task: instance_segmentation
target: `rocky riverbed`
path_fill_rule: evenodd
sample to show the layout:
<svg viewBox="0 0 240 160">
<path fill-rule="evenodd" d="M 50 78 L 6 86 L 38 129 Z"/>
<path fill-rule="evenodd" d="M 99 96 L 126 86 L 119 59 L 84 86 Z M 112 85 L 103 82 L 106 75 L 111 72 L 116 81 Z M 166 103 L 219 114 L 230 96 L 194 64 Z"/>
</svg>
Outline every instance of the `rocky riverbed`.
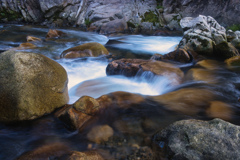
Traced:
<svg viewBox="0 0 240 160">
<path fill-rule="evenodd" d="M 0 159 L 119 159 L 141 159 L 145 160 L 156 159 L 238 159 L 240 106 L 239 101 L 239 82 L 239 31 L 234 32 L 226 29 L 210 16 L 184 17 L 180 22 L 183 32 L 183 37 L 167 37 L 132 35 L 112 35 L 108 37 L 89 32 L 84 32 L 74 29 L 53 29 L 29 26 L 0 25 L 1 46 L 0 61 L 0 143 Z"/>
</svg>

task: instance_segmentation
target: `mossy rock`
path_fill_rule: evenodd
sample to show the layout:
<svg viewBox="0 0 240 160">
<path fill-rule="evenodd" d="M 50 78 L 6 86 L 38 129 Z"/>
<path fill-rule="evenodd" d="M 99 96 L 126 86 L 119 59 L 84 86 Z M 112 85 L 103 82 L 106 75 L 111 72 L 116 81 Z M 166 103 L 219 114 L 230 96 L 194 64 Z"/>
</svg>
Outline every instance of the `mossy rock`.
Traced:
<svg viewBox="0 0 240 160">
<path fill-rule="evenodd" d="M 9 21 L 13 21 L 19 19 L 17 18 L 21 18 L 22 15 L 17 12 L 12 10 L 2 9 L 0 12 L 0 20 L 3 19 L 7 19 Z"/>
<path fill-rule="evenodd" d="M 67 103 L 69 99 L 68 96 L 67 81 L 68 83 L 67 75 L 66 71 L 61 65 L 47 57 L 40 54 L 32 53 L 9 51 L 7 51 L 0 54 L 0 121 L 10 122 L 14 121 L 27 120 L 31 120 L 52 112 L 53 111 Z"/>
<path fill-rule="evenodd" d="M 222 58 L 226 59 L 229 58 L 236 56 L 240 55 L 239 54 L 238 50 L 230 43 L 229 43 L 225 41 L 219 44 L 214 47 L 214 54 L 219 57 Z"/>
<path fill-rule="evenodd" d="M 61 53 L 60 57 L 63 58 L 70 58 L 87 57 L 97 57 L 101 55 L 108 55 L 109 53 L 107 49 L 101 44 L 96 42 L 90 42 L 92 43 L 87 43 L 71 48 L 66 50 Z"/>
<path fill-rule="evenodd" d="M 145 16 L 141 16 L 142 20 L 142 22 L 149 22 L 153 23 L 154 27 L 156 22 L 157 24 L 159 21 L 158 17 L 156 13 L 153 12 L 155 11 L 147 11 L 149 12 L 145 12 L 144 15 Z"/>
</svg>

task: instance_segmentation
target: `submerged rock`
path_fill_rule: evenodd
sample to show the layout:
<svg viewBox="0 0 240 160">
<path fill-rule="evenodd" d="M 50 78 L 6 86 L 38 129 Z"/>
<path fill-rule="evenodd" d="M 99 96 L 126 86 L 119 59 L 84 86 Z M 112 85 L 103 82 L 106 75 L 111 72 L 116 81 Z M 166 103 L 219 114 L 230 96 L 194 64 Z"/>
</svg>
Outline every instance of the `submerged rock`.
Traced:
<svg viewBox="0 0 240 160">
<path fill-rule="evenodd" d="M 100 144 L 101 143 L 108 141 L 110 137 L 112 137 L 114 133 L 113 129 L 108 125 L 97 125 L 99 126 L 94 126 L 89 132 L 87 135 L 88 140 L 92 141 L 93 142 Z"/>
<path fill-rule="evenodd" d="M 61 31 L 57 30 L 53 29 L 55 30 L 50 29 L 46 36 L 46 38 L 58 38 L 63 36 L 67 34 Z"/>
<path fill-rule="evenodd" d="M 117 75 L 121 74 L 127 76 L 127 77 L 131 77 L 136 75 L 140 73 L 145 71 L 149 71 L 156 75 L 163 76 L 167 77 L 167 78 L 171 79 L 173 84 L 180 84 L 183 77 L 183 72 L 176 66 L 172 64 L 164 62 L 151 60 L 133 59 L 119 59 L 121 60 L 116 60 L 109 63 L 106 69 L 107 76 L 108 75 Z"/>
<path fill-rule="evenodd" d="M 23 154 L 19 157 L 18 156 L 17 160 L 33 160 L 40 159 L 44 160 L 53 159 L 59 159 L 63 156 L 71 153 L 70 149 L 66 144 L 58 142 L 53 143 L 44 145 L 32 150 L 33 151 L 29 151 Z"/>
<path fill-rule="evenodd" d="M 218 58 L 229 58 L 233 56 L 239 55 L 238 51 L 237 50 L 234 46 L 227 42 L 226 32 L 225 28 L 218 24 L 216 20 L 209 16 L 208 17 L 200 15 L 198 17 L 194 18 L 190 17 L 186 17 L 181 20 L 180 24 L 184 32 L 184 35 L 182 39 L 179 44 L 179 48 L 190 49 L 195 51 L 199 54 L 209 56 L 214 56 Z"/>
<path fill-rule="evenodd" d="M 107 49 L 101 44 L 96 42 L 91 42 L 93 43 L 87 43 L 71 48 L 66 50 L 61 53 L 60 57 L 63 58 L 70 58 L 87 57 L 96 57 L 102 55 L 108 55 L 109 53 Z"/>
<path fill-rule="evenodd" d="M 190 160 L 209 159 L 214 160 L 239 159 L 240 154 L 238 151 L 240 148 L 240 140 L 239 136 L 240 132 L 240 127 L 229 123 L 219 119 L 215 119 L 211 121 L 190 120 L 180 121 L 173 124 L 161 131 L 154 135 L 152 140 L 154 151 L 155 159 L 183 159 Z"/>
<path fill-rule="evenodd" d="M 0 54 L 0 121 L 7 121 L 5 122 L 24 120 L 28 120 L 37 118 L 45 114 L 50 113 L 57 108 L 62 106 L 68 102 L 67 75 L 66 71 L 61 65 L 54 61 L 40 54 L 9 51 L 7 51 Z"/>
<path fill-rule="evenodd" d="M 43 41 L 39 38 L 31 36 L 28 36 L 26 38 L 28 43 L 29 42 L 34 41 L 32 42 L 39 41 Z"/>
<path fill-rule="evenodd" d="M 60 157 L 59 158 L 58 156 L 59 160 L 104 160 L 105 158 L 97 152 L 95 151 L 88 151 L 80 152 L 76 151 L 72 151 Z"/>
<path fill-rule="evenodd" d="M 104 158 L 98 152 L 94 151 L 85 151 L 81 152 L 77 151 L 71 151 L 69 146 L 66 144 L 58 142 L 54 142 L 56 143 L 48 144 L 44 145 L 37 148 L 31 151 L 29 151 L 23 154 L 19 157 L 18 156 L 17 160 L 47 160 L 51 159 L 66 160 L 104 160 Z"/>
<path fill-rule="evenodd" d="M 28 43 L 24 43 L 20 44 L 18 48 L 15 49 L 32 49 L 37 47 L 37 46 L 31 43 L 27 42 Z"/>
</svg>

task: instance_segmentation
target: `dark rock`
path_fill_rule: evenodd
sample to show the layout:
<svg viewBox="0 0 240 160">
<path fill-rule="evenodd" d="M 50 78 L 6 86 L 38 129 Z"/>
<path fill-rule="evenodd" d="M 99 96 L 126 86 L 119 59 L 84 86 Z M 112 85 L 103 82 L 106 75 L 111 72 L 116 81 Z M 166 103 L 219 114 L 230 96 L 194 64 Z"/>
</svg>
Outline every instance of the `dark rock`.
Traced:
<svg viewBox="0 0 240 160">
<path fill-rule="evenodd" d="M 100 108 L 99 104 L 94 98 L 86 96 L 84 96 L 79 99 L 72 105 L 67 105 L 55 114 L 61 121 L 66 124 L 69 129 L 75 130 L 80 128 L 89 120 L 95 115 L 97 114 Z"/>
<path fill-rule="evenodd" d="M 153 136 L 152 142 L 154 149 L 155 159 L 177 159 L 196 160 L 203 159 L 220 160 L 224 160 L 228 159 L 230 160 L 239 159 L 240 153 L 237 151 L 240 147 L 239 139 L 240 127 L 229 123 L 219 119 L 215 119 L 211 121 L 190 120 L 180 121 L 173 124 Z"/>
<path fill-rule="evenodd" d="M 62 106 L 68 102 L 67 74 L 64 68 L 56 62 L 40 54 L 20 52 L 8 51 L 0 54 L 0 111 L 0 121 L 9 121 L 29 120 L 37 118 L 45 114 L 50 113 L 57 108 Z"/>
<path fill-rule="evenodd" d="M 177 84 L 181 83 L 181 80 L 183 76 L 183 72 L 176 66 L 172 64 L 164 62 L 151 60 L 131 59 L 121 59 L 119 60 L 115 60 L 109 63 L 106 69 L 107 76 L 108 75 L 124 75 L 128 77 L 131 77 L 136 75 L 137 73 L 147 71 L 151 71 L 153 74 L 158 75 L 165 76 L 170 79 L 174 79 L 173 84 Z"/>
<path fill-rule="evenodd" d="M 179 48 L 181 49 L 178 49 L 169 53 L 163 55 L 159 54 L 155 54 L 150 58 L 154 60 L 168 61 L 171 60 L 169 61 L 174 61 L 183 63 L 187 63 L 191 62 L 192 59 L 191 58 L 186 50 Z"/>
</svg>

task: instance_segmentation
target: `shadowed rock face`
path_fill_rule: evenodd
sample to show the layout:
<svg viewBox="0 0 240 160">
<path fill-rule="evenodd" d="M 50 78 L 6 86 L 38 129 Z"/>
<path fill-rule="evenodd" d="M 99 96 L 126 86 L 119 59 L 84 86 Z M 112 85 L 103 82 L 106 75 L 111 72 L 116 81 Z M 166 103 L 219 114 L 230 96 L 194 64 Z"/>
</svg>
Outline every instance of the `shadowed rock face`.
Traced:
<svg viewBox="0 0 240 160">
<path fill-rule="evenodd" d="M 147 33 L 152 30 L 158 29 L 166 25 L 168 28 L 181 30 L 179 23 L 180 19 L 188 16 L 195 17 L 200 14 L 214 17 L 219 23 L 225 27 L 231 25 L 238 24 L 240 20 L 239 16 L 240 12 L 239 8 L 240 4 L 237 0 L 212 0 L 208 1 L 180 0 L 177 1 L 173 0 L 164 0 L 161 2 L 154 0 L 135 0 L 137 1 L 129 0 L 67 0 L 69 1 L 61 0 L 56 0 L 52 1 L 44 0 L 30 0 L 26 1 L 22 0 L 0 0 L 0 11 L 5 14 L 0 15 L 0 21 L 10 21 L 14 20 L 18 21 L 35 22 L 42 23 L 43 25 L 64 26 L 68 26 L 79 25 L 80 27 L 87 26 L 90 30 L 97 31 L 104 34 L 109 34 L 117 32 L 124 32 L 129 29 Z"/>
<path fill-rule="evenodd" d="M 8 51 L 0 54 L 0 121 L 6 121 L 8 122 L 22 120 L 29 120 L 37 118 L 45 114 L 50 113 L 57 108 L 62 106 L 68 102 L 67 74 L 64 68 L 56 62 L 40 54 L 19 52 L 12 51 Z"/>
<path fill-rule="evenodd" d="M 201 14 L 204 15 L 209 16 L 207 15 L 211 16 L 216 19 L 219 23 L 225 27 L 230 25 L 237 24 L 238 24 L 240 20 L 240 16 L 235 16 L 240 14 L 240 8 L 239 10 L 240 5 L 238 0 L 207 0 L 209 1 L 204 0 L 200 1 L 190 0 L 163 0 L 164 16 L 165 17 L 169 17 L 170 15 L 180 17 L 187 17 L 192 16 L 190 17 L 195 17 Z"/>
</svg>

